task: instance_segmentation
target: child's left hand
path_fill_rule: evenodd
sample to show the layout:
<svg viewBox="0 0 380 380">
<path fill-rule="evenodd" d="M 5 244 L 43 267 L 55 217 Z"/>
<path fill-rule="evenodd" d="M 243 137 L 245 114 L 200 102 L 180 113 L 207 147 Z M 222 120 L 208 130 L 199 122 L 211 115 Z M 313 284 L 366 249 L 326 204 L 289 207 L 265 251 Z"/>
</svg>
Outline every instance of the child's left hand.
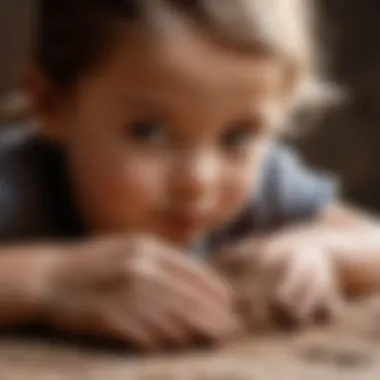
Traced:
<svg viewBox="0 0 380 380">
<path fill-rule="evenodd" d="M 280 307 L 290 316 L 300 323 L 306 323 L 312 321 L 316 315 L 322 313 L 330 317 L 335 315 L 340 309 L 342 299 L 333 254 L 324 243 L 324 232 L 311 227 L 284 231 L 267 236 L 254 237 L 236 245 L 222 250 L 213 256 L 213 263 L 235 286 L 236 296 L 241 298 L 243 292 L 246 297 L 251 297 L 248 302 L 256 303 L 254 296 L 258 290 L 254 288 L 262 285 L 263 279 L 267 288 L 263 291 L 270 299 L 264 302 Z"/>
</svg>

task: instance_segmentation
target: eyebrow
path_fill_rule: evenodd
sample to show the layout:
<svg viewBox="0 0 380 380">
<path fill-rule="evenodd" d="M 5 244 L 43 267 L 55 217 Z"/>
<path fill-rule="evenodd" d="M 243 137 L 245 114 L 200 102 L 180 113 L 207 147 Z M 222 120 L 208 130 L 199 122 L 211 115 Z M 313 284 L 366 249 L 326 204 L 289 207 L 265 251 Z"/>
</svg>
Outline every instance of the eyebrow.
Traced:
<svg viewBox="0 0 380 380">
<path fill-rule="evenodd" d="M 123 98 L 124 103 L 128 103 L 133 105 L 137 107 L 146 108 L 161 108 L 168 107 L 174 103 L 174 99 L 166 95 L 160 94 L 161 95 L 150 93 L 136 92 L 132 92 L 125 95 Z"/>
</svg>

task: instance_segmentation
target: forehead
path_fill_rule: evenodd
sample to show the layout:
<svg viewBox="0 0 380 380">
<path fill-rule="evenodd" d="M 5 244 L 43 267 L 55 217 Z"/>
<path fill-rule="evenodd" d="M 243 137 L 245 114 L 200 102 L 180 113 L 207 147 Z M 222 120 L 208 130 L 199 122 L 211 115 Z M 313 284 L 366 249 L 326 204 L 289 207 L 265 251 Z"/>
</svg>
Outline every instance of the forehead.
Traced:
<svg viewBox="0 0 380 380">
<path fill-rule="evenodd" d="M 227 92 L 231 96 L 242 96 L 247 95 L 264 97 L 278 94 L 283 77 L 283 68 L 279 61 L 269 57 L 257 54 L 244 52 L 223 46 L 210 36 L 195 29 L 182 29 L 175 33 L 171 32 L 154 35 L 138 30 L 121 35 L 116 46 L 100 70 L 97 76 L 116 88 L 121 86 L 129 89 L 138 88 L 142 91 L 149 90 L 181 91 L 194 96 L 213 96 Z"/>
</svg>

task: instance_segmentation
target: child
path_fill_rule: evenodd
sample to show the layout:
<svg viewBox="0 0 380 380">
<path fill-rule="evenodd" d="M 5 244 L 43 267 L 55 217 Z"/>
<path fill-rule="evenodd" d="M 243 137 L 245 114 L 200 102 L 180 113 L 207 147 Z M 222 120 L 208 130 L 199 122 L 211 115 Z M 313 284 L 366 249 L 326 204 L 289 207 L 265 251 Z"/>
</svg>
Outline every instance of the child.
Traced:
<svg viewBox="0 0 380 380">
<path fill-rule="evenodd" d="M 2 326 L 40 321 L 59 329 L 117 339 L 147 348 L 158 347 L 167 343 L 183 345 L 201 336 L 218 342 L 227 339 L 239 327 L 228 283 L 203 262 L 194 259 L 199 253 L 210 257 L 211 251 L 236 241 L 235 257 L 250 262 L 259 260 L 268 273 L 281 264 L 281 302 L 300 318 L 309 318 L 318 307 L 333 306 L 339 285 L 345 290 L 377 290 L 380 284 L 380 243 L 375 240 L 379 226 L 367 217 L 336 205 L 334 182 L 307 171 L 291 152 L 276 142 L 286 117 L 302 98 L 306 83 L 313 79 L 313 59 L 304 19 L 303 1 L 221 0 L 41 0 L 33 64 L 27 76 L 27 85 L 36 122 L 29 126 L 2 132 L 0 169 L 1 235 L 4 244 L 0 256 L 0 321 Z M 237 243 L 259 231 L 261 235 L 241 245 Z M 299 224 L 298 231 L 285 227 Z"/>
</svg>

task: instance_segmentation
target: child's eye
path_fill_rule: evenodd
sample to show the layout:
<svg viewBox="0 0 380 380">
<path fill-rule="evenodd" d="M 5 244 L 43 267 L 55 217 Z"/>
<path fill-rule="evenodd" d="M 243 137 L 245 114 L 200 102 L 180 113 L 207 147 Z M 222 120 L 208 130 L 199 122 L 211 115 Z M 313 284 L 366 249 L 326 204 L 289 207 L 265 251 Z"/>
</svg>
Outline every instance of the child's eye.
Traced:
<svg viewBox="0 0 380 380">
<path fill-rule="evenodd" d="M 161 123 L 157 122 L 149 121 L 143 121 L 139 122 L 135 122 L 130 125 L 129 132 L 130 137 L 135 140 L 139 142 L 159 142 L 165 139 L 165 133 L 164 128 Z"/>
<path fill-rule="evenodd" d="M 223 148 L 228 149 L 242 149 L 252 143 L 254 137 L 257 132 L 257 128 L 256 123 L 248 122 L 243 122 L 236 125 L 235 128 L 225 133 L 222 137 L 221 141 Z"/>
<path fill-rule="evenodd" d="M 221 142 L 223 146 L 223 148 L 228 149 L 236 149 L 243 148 L 247 145 L 252 142 L 253 134 L 252 130 L 244 129 L 238 130 L 230 131 L 223 136 Z"/>
<path fill-rule="evenodd" d="M 232 131 L 234 132 L 230 132 L 224 136 L 223 135 L 222 142 L 223 146 L 226 148 L 235 148 L 239 147 L 243 145 L 247 142 L 248 136 L 247 132 L 245 131 Z"/>
</svg>

